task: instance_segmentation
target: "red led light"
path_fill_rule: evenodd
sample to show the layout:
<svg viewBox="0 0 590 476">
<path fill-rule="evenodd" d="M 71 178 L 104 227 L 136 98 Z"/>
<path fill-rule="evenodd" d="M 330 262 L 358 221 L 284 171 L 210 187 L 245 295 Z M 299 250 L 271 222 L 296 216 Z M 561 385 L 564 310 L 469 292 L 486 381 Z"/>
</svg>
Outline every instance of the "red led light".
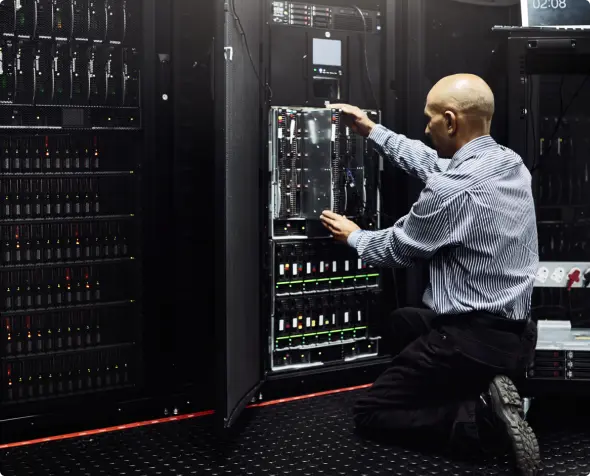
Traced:
<svg viewBox="0 0 590 476">
<path fill-rule="evenodd" d="M 198 413 L 174 416 L 156 420 L 145 421 L 112 427 L 73 433 L 38 439 L 0 445 L 0 450 L 37 444 L 68 439 L 84 437 L 146 426 L 151 425 L 178 421 L 211 415 L 215 412 L 211 410 Z M 250 405 L 246 408 L 256 408 L 276 405 L 289 402 L 298 401 L 324 396 L 337 394 L 371 387 L 371 383 L 354 387 L 344 388 L 336 390 L 332 390 L 283 399 L 268 401 L 256 404 Z"/>
</svg>

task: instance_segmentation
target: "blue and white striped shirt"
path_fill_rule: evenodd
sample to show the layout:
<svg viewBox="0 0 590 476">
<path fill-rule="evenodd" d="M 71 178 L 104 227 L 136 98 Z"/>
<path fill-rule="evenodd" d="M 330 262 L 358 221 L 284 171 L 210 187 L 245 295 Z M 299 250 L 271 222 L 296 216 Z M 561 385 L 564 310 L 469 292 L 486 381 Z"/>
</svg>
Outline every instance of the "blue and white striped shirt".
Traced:
<svg viewBox="0 0 590 476">
<path fill-rule="evenodd" d="M 447 170 L 442 172 L 437 163 L 439 159 L 436 152 L 419 141 L 411 140 L 377 125 L 369 137 L 380 154 L 408 173 L 419 178 L 425 183 L 425 187 L 408 215 L 402 218 L 391 228 L 379 231 L 356 231 L 350 235 L 348 242 L 365 262 L 380 267 L 410 267 L 418 260 L 430 260 L 430 282 L 424 294 L 424 304 L 440 315 L 461 314 L 473 311 L 484 311 L 512 319 L 525 319 L 529 317 L 532 291 L 538 264 L 538 243 L 535 210 L 531 187 L 531 176 L 520 156 L 508 149 L 500 146 L 489 136 L 480 137 L 467 144 L 454 155 Z"/>
</svg>

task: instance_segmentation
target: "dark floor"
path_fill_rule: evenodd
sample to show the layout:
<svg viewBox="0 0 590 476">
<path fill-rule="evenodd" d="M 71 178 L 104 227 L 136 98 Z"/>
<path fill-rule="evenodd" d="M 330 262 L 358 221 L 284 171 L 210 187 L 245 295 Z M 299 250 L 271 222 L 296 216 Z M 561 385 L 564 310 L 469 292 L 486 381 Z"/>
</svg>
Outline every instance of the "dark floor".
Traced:
<svg viewBox="0 0 590 476">
<path fill-rule="evenodd" d="M 353 434 L 349 410 L 359 391 L 338 394 L 247 410 L 245 429 L 230 443 L 224 443 L 212 433 L 212 418 L 208 417 L 150 426 L 102 435 L 23 447 L 0 452 L 0 472 L 2 476 L 99 475 L 119 476 L 164 475 L 184 476 L 189 475 L 311 475 L 418 475 L 513 475 L 511 464 L 504 458 L 496 458 L 476 464 L 449 461 L 439 456 L 428 455 L 389 445 L 366 441 Z M 542 422 L 536 426 L 545 463 L 544 475 L 588 476 L 590 472 L 590 426 L 580 424 L 580 429 L 557 430 Z M 565 419 L 552 420 L 551 426 L 565 426 Z"/>
</svg>

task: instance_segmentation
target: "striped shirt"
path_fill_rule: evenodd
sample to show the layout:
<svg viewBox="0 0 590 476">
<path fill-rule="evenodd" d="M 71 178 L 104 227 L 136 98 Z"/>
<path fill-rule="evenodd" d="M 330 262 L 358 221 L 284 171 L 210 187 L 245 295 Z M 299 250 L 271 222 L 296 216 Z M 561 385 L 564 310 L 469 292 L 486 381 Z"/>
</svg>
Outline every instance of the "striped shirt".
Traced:
<svg viewBox="0 0 590 476">
<path fill-rule="evenodd" d="M 429 260 L 430 281 L 423 298 L 425 305 L 440 315 L 460 314 L 476 311 L 484 311 L 515 320 L 529 318 L 532 292 L 538 264 L 538 245 L 535 210 L 531 187 L 531 176 L 520 157 L 514 152 L 497 144 L 490 136 L 482 136 L 468 143 L 454 155 L 447 170 L 443 172 L 438 166 L 438 154 L 420 142 L 392 132 L 378 124 L 369 137 L 380 154 L 408 173 L 419 178 L 425 183 L 425 187 L 408 215 L 402 218 L 391 228 L 378 231 L 356 231 L 349 236 L 348 242 L 365 262 L 380 267 L 410 267 L 420 260 Z"/>
</svg>

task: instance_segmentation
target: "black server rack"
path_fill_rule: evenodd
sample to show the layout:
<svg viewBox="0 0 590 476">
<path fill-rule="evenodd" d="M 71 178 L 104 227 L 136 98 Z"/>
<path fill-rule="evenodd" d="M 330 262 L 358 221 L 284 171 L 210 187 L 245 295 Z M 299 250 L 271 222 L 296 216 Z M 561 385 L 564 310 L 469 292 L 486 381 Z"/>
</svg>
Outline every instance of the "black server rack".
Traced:
<svg viewBox="0 0 590 476">
<path fill-rule="evenodd" d="M 590 284 L 590 229 L 587 218 L 590 212 L 590 140 L 587 133 L 590 122 L 590 36 L 585 32 L 557 31 L 532 34 L 527 30 L 512 33 L 508 41 L 509 101 L 509 146 L 522 155 L 531 171 L 537 212 L 540 264 L 536 276 L 532 307 L 533 318 L 539 323 L 539 340 L 535 361 L 526 374 L 530 382 L 541 381 L 590 380 L 590 343 L 587 329 L 590 324 L 590 308 L 588 304 L 588 288 Z"/>
<path fill-rule="evenodd" d="M 20 407 L 42 408 L 65 397 L 129 389 L 142 385 L 140 298 L 141 294 L 141 235 L 139 197 L 143 143 L 140 89 L 141 7 L 138 0 L 7 0 L 0 3 L 0 188 L 1 204 L 0 222 L 1 256 L 0 263 L 1 375 L 0 405 L 4 415 L 18 414 Z"/>
<path fill-rule="evenodd" d="M 366 139 L 357 136 L 343 124 L 340 111 L 327 108 L 291 108 L 273 107 L 270 114 L 270 222 L 271 238 L 270 242 L 271 274 L 270 368 L 273 372 L 305 369 L 340 362 L 348 362 L 378 356 L 378 342 L 380 272 L 357 257 L 357 253 L 345 244 L 336 244 L 318 219 L 323 210 L 331 210 L 357 221 L 365 229 L 377 229 L 380 224 L 380 199 L 379 188 L 381 161 Z M 375 122 L 379 122 L 379 113 L 367 111 Z"/>
<path fill-rule="evenodd" d="M 269 179 L 267 207 L 269 211 L 268 235 L 269 307 L 267 372 L 274 373 L 315 369 L 379 357 L 379 341 L 381 272 L 358 259 L 356 252 L 346 245 L 335 243 L 318 219 L 323 210 L 331 210 L 353 219 L 364 229 L 378 229 L 381 224 L 381 204 L 380 187 L 382 162 L 367 140 L 355 135 L 342 121 L 341 112 L 329 107 L 328 103 L 345 102 L 364 108 L 374 122 L 381 123 L 381 53 L 384 40 L 382 6 L 369 2 L 360 7 L 348 2 L 315 3 L 263 1 L 268 26 L 267 66 L 270 105 L 264 112 L 268 118 Z"/>
<path fill-rule="evenodd" d="M 341 112 L 328 106 L 340 102 L 356 105 L 371 114 L 375 121 L 391 126 L 395 114 L 397 93 L 395 44 L 402 31 L 396 28 L 402 3 L 395 0 L 354 2 L 349 0 L 325 0 L 314 2 L 286 2 L 270 0 L 231 0 L 224 9 L 217 4 L 214 77 L 216 124 L 216 240 L 217 244 L 215 302 L 219 377 L 217 416 L 225 427 L 231 426 L 248 402 L 286 395 L 296 387 L 296 392 L 369 381 L 383 368 L 388 358 L 379 355 L 379 323 L 385 279 L 382 272 L 364 264 L 346 244 L 337 244 L 322 227 L 318 217 L 324 209 L 333 209 L 358 221 L 362 228 L 375 229 L 381 226 L 381 198 L 382 162 L 368 141 L 355 136 L 341 120 Z"/>
</svg>

